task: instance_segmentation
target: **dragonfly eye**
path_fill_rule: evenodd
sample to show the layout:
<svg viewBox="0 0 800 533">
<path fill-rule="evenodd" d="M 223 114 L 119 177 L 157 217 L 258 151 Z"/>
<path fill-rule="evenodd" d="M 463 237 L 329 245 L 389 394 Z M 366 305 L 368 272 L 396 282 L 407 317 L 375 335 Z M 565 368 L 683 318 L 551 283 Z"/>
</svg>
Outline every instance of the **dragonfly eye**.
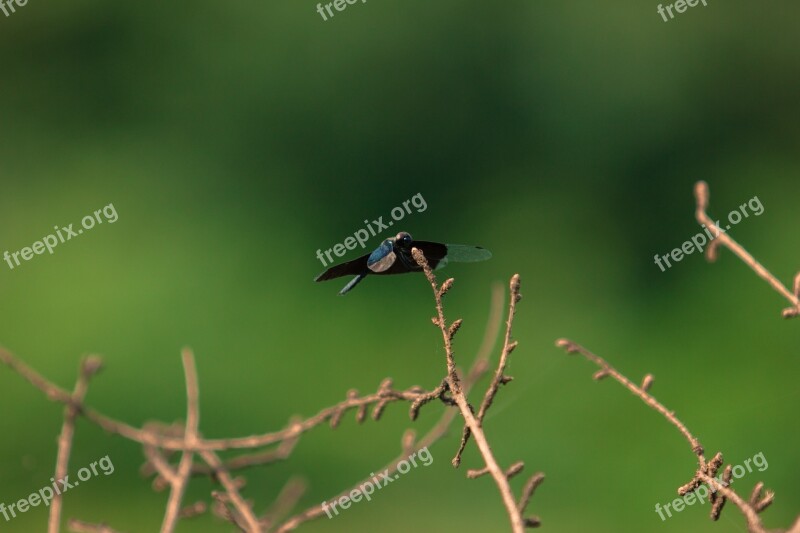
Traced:
<svg viewBox="0 0 800 533">
<path fill-rule="evenodd" d="M 412 241 L 411 235 L 405 232 L 399 232 L 396 237 L 396 241 L 400 246 L 406 247 L 410 245 Z"/>
</svg>

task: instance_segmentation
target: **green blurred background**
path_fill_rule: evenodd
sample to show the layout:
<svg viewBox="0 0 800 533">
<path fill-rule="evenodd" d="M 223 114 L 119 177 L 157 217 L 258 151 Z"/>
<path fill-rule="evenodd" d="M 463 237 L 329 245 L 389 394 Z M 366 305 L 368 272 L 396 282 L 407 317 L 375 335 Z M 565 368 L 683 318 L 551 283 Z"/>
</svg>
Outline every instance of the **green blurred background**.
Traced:
<svg viewBox="0 0 800 533">
<path fill-rule="evenodd" d="M 550 532 L 745 531 L 743 519 L 730 503 L 716 524 L 696 504 L 662 523 L 653 506 L 669 502 L 694 471 L 693 455 L 679 433 L 616 383 L 591 381 L 594 367 L 553 347 L 562 335 L 581 342 L 637 381 L 649 371 L 657 378 L 652 392 L 679 415 L 708 448 L 736 465 L 762 451 L 770 466 L 733 486 L 746 495 L 759 479 L 778 494 L 764 518 L 767 527 L 787 527 L 800 511 L 797 442 L 799 326 L 779 316 L 786 303 L 726 250 L 713 266 L 695 253 L 664 273 L 652 261 L 696 234 L 692 185 L 700 178 L 711 184 L 711 214 L 719 218 L 757 194 L 766 211 L 739 224 L 731 233 L 787 285 L 800 267 L 797 200 L 800 192 L 800 49 L 797 2 L 717 2 L 693 8 L 666 24 L 656 12 L 657 2 L 378 2 L 358 3 L 324 22 L 312 2 L 110 3 L 84 0 L 55 5 L 33 0 L 9 17 L 0 15 L 0 180 L 0 252 L 18 250 L 112 202 L 120 217 L 12 270 L 0 262 L 0 343 L 61 386 L 72 388 L 81 355 L 103 354 L 107 368 L 91 385 L 88 404 L 131 424 L 183 418 L 185 401 L 179 349 L 189 345 L 196 353 L 201 386 L 202 430 L 209 437 L 238 436 L 278 429 L 294 414 L 308 416 L 344 398 L 350 387 L 369 392 L 390 375 L 398 387 L 436 387 L 445 371 L 440 335 L 430 324 L 433 307 L 430 289 L 420 275 L 368 279 L 345 298 L 336 294 L 346 280 L 317 284 L 310 282 L 323 268 L 315 256 L 419 192 L 428 209 L 407 216 L 401 227 L 418 238 L 485 245 L 495 254 L 491 262 L 447 267 L 457 284 L 446 299 L 448 318 L 465 318 L 455 346 L 460 362 L 471 360 L 483 336 L 492 285 L 520 272 L 524 289 L 514 333 L 520 343 L 508 371 L 516 380 L 501 391 L 484 425 L 501 464 L 519 461 L 548 475 L 530 507 Z M 507 518 L 491 480 L 465 480 L 465 469 L 481 465 L 471 445 L 458 472 L 449 465 L 460 435 L 456 429 L 431 449 L 434 461 L 339 515 L 304 525 L 302 531 L 507 531 Z M 358 426 L 350 415 L 336 431 L 322 426 L 304 437 L 288 462 L 249 471 L 245 493 L 262 513 L 292 473 L 303 475 L 310 485 L 301 507 L 321 502 L 395 457 L 404 428 L 429 429 L 443 410 L 437 403 L 412 424 L 403 405 L 390 406 L 382 420 Z M 79 421 L 70 472 L 109 454 L 116 469 L 66 494 L 64 516 L 109 523 L 121 531 L 157 531 L 167 498 L 138 476 L 141 447 Z M 5 368 L 0 368 L 0 501 L 9 504 L 44 486 L 52 475 L 62 409 Z M 47 510 L 40 506 L 7 523 L 0 519 L 0 531 L 44 531 Z M 228 531 L 230 527 L 209 514 L 180 524 L 179 531 Z M 199 479 L 188 489 L 187 502 L 207 499 L 212 483 Z"/>
</svg>

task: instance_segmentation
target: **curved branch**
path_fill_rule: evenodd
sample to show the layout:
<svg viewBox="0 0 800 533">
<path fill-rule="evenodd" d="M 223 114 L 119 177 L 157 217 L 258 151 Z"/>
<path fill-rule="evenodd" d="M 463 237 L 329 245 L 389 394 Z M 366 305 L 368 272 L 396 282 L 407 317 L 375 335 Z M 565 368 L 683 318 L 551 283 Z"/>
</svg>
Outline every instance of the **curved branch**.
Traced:
<svg viewBox="0 0 800 533">
<path fill-rule="evenodd" d="M 715 237 L 706 250 L 706 257 L 709 262 L 714 262 L 717 257 L 718 246 L 723 246 L 729 249 L 746 264 L 760 277 L 766 281 L 780 294 L 791 303 L 791 307 L 784 309 L 782 313 L 785 318 L 800 316 L 800 271 L 794 279 L 794 292 L 789 291 L 783 284 L 739 244 L 715 223 L 706 213 L 709 197 L 708 183 L 700 181 L 695 184 L 694 191 L 696 202 L 696 218 L 699 223 L 710 229 L 714 228 Z"/>
<path fill-rule="evenodd" d="M 722 463 L 722 454 L 718 452 L 710 462 L 706 460 L 703 449 L 699 442 L 677 417 L 643 388 L 635 385 L 603 359 L 580 345 L 567 339 L 560 339 L 555 342 L 557 346 L 565 349 L 567 353 L 578 353 L 600 367 L 600 371 L 595 374 L 595 380 L 610 376 L 631 391 L 649 406 L 660 413 L 687 438 L 692 446 L 692 450 L 699 459 L 700 466 L 691 481 L 679 488 L 678 494 L 682 496 L 694 491 L 704 483 L 713 489 L 712 493 L 719 492 L 722 496 L 717 496 L 711 514 L 712 519 L 717 520 L 726 499 L 732 501 L 745 517 L 750 533 L 770 533 L 763 525 L 759 515 L 771 502 L 774 495 L 770 492 L 761 498 L 762 483 L 757 484 L 749 501 L 742 498 L 728 486 L 730 481 L 731 467 L 726 468 L 721 482 L 714 478 Z M 796 533 L 800 528 L 800 516 L 797 521 L 787 533 Z M 645 381 L 652 385 L 652 376 L 648 374 Z"/>
</svg>

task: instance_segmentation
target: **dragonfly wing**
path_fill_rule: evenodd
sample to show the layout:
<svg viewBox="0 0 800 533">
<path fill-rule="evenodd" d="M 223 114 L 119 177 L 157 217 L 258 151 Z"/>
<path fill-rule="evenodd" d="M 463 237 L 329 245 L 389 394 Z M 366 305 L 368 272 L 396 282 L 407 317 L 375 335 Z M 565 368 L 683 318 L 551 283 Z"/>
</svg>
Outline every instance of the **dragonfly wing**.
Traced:
<svg viewBox="0 0 800 533">
<path fill-rule="evenodd" d="M 477 246 L 453 244 L 447 244 L 447 253 L 446 257 L 448 261 L 457 262 L 474 262 L 489 260 L 492 256 L 490 251 L 482 247 Z"/>
<path fill-rule="evenodd" d="M 437 269 L 443 268 L 449 262 L 472 262 L 488 260 L 491 256 L 491 252 L 483 248 L 478 246 L 451 244 L 443 244 L 434 242 L 422 241 L 414 241 L 413 246 L 421 249 L 432 268 Z"/>
<path fill-rule="evenodd" d="M 423 253 L 430 266 L 435 269 L 442 267 L 438 266 L 443 262 L 446 263 L 447 249 L 447 245 L 441 243 L 426 241 L 413 241 L 412 246 L 420 249 Z M 411 261 L 415 262 L 412 257 Z"/>
<path fill-rule="evenodd" d="M 318 282 L 337 278 L 348 275 L 358 275 L 367 271 L 367 264 L 369 255 L 365 255 L 356 259 L 337 265 L 331 267 L 316 277 L 314 280 Z"/>
</svg>

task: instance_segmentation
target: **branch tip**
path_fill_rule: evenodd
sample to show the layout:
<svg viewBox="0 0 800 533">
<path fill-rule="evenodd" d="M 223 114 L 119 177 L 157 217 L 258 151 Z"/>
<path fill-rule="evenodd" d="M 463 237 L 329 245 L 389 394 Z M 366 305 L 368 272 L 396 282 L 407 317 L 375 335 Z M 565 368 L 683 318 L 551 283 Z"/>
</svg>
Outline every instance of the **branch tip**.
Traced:
<svg viewBox="0 0 800 533">
<path fill-rule="evenodd" d="M 448 330 L 448 334 L 451 339 L 453 338 L 460 328 L 462 324 L 463 319 L 457 319 L 457 320 L 453 322 L 450 326 Z"/>
</svg>

